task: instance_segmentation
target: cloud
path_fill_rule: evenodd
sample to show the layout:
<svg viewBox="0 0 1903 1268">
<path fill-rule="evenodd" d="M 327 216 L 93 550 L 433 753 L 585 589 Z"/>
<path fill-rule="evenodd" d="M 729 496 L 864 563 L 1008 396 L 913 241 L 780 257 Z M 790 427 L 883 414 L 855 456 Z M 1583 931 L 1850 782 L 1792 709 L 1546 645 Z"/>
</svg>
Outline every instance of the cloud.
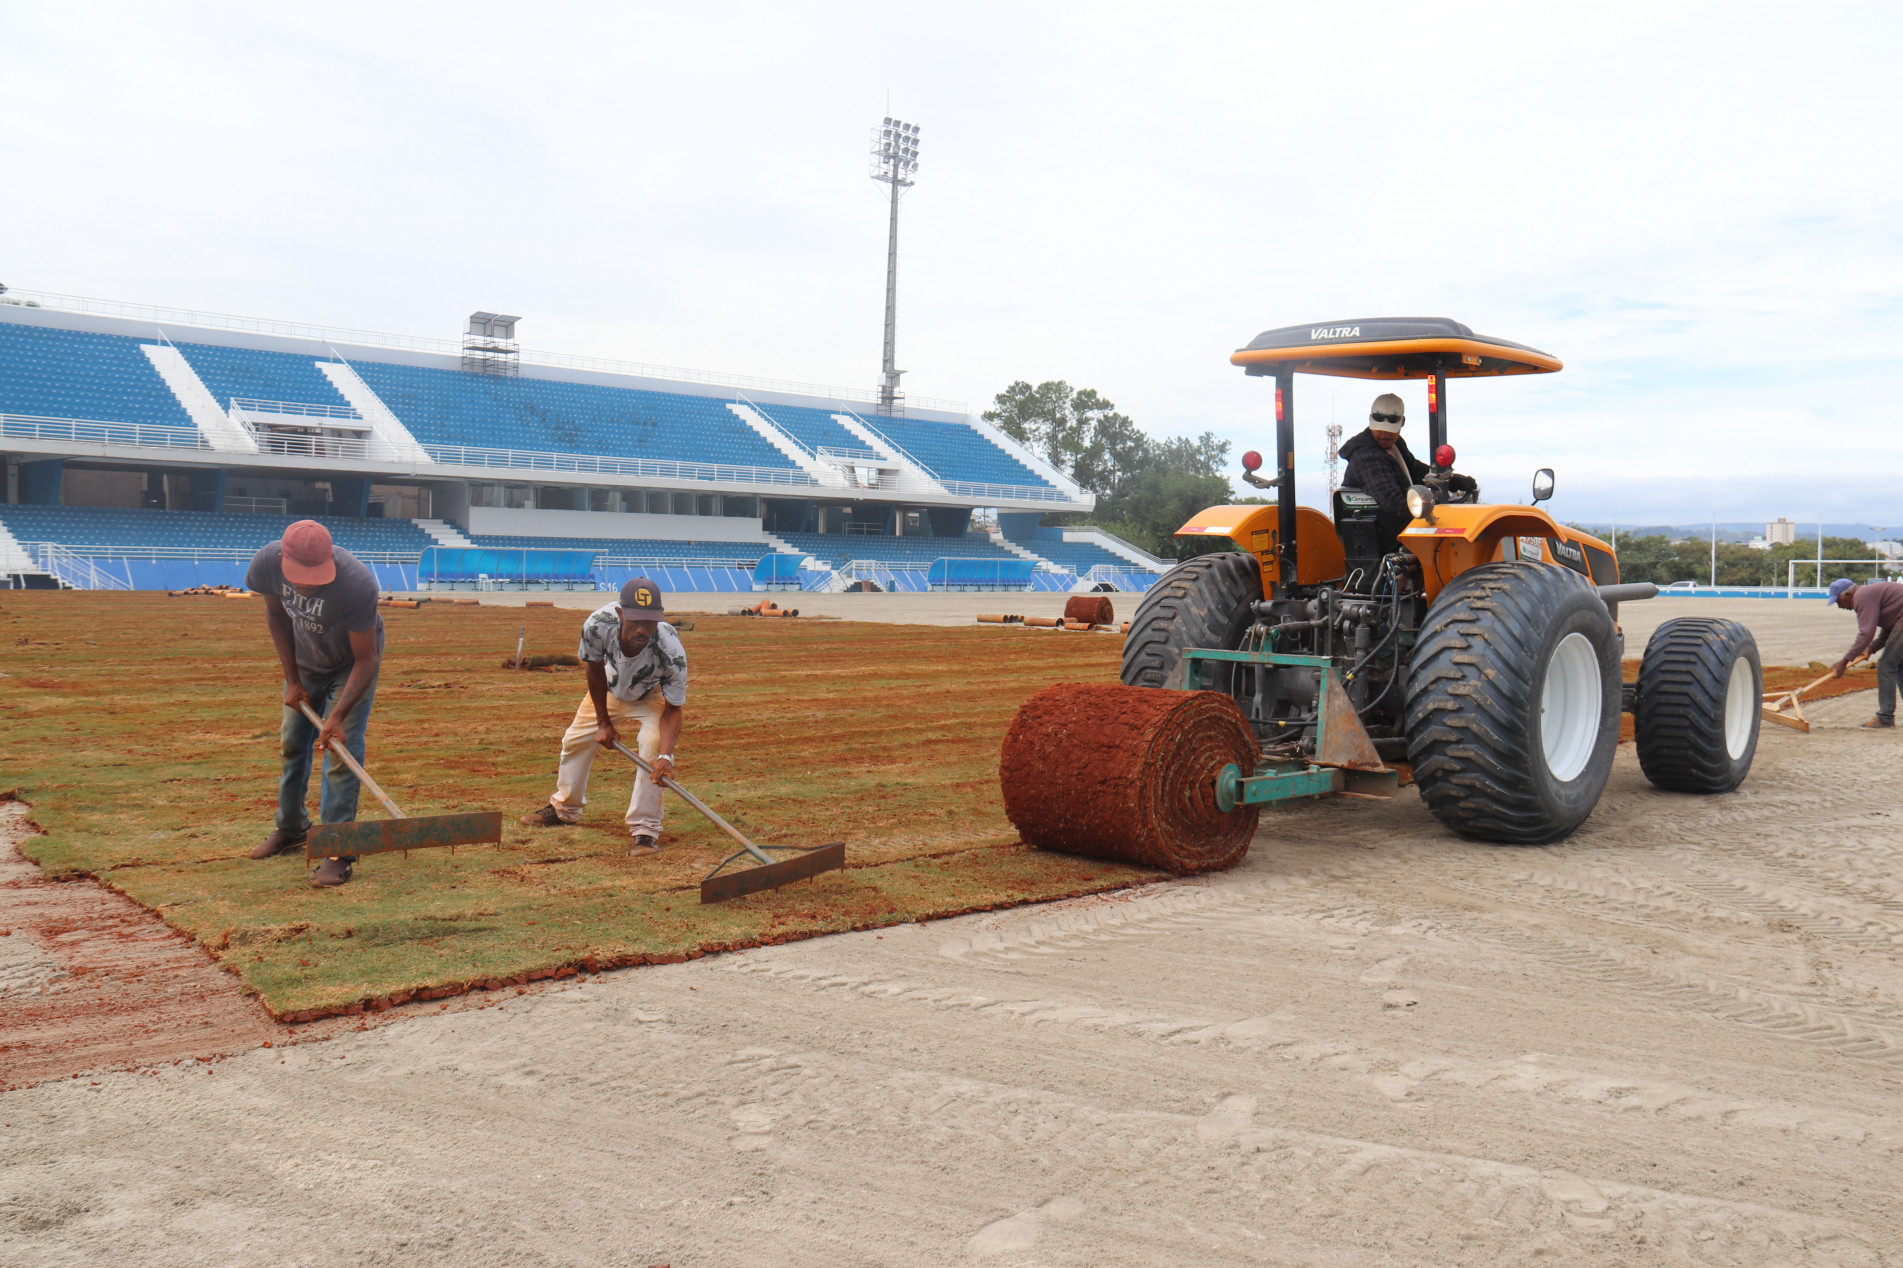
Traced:
<svg viewBox="0 0 1903 1268">
<path fill-rule="evenodd" d="M 447 336 L 474 307 L 522 313 L 531 346 L 809 381 L 872 385 L 880 352 L 886 205 L 865 173 L 866 128 L 889 109 L 924 125 L 922 178 L 903 206 L 899 350 L 913 392 L 983 403 L 1015 377 L 1095 386 L 1154 432 L 1218 434 L 1259 447 L 1269 427 L 1265 387 L 1226 364 L 1229 352 L 1269 326 L 1391 313 L 1440 313 L 1559 354 L 1567 371 L 1535 380 L 1453 385 L 1455 443 L 1489 489 L 1522 486 L 1533 464 L 1560 469 L 1562 496 L 1599 499 L 1594 516 L 1696 519 L 1717 496 L 1760 498 L 1748 518 L 1829 506 L 1880 517 L 1899 458 L 1891 378 L 1903 322 L 1903 180 L 1894 153 L 1893 67 L 1903 12 L 1877 3 L 1816 7 L 1659 2 L 1592 5 L 1000 5 L 922 6 L 335 4 L 318 9 L 77 3 L 0 10 L 10 73 L 0 85 L 0 144 L 8 155 L 4 282 L 24 287 Z M 1303 453 L 1319 457 L 1327 410 L 1353 426 L 1369 385 L 1303 380 Z"/>
</svg>

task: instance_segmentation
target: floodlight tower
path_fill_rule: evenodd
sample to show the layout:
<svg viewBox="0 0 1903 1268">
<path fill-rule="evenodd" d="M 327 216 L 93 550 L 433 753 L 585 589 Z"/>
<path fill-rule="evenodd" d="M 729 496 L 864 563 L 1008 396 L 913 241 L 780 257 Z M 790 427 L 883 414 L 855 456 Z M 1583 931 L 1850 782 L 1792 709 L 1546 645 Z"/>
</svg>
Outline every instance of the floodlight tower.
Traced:
<svg viewBox="0 0 1903 1268">
<path fill-rule="evenodd" d="M 878 409 L 883 414 L 896 414 L 900 408 L 899 378 L 905 372 L 896 369 L 896 289 L 898 214 L 901 189 L 912 187 L 918 166 L 920 126 L 888 117 L 872 133 L 870 177 L 890 186 L 890 212 L 882 373 Z"/>
</svg>

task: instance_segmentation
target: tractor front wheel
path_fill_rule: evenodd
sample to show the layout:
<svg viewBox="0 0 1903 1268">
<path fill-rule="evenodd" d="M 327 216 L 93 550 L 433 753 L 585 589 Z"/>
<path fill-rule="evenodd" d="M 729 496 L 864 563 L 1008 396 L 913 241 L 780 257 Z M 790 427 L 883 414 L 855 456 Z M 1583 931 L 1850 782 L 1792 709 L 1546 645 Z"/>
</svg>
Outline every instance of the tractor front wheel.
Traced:
<svg viewBox="0 0 1903 1268">
<path fill-rule="evenodd" d="M 1171 568 L 1146 592 L 1132 618 L 1123 649 L 1121 680 L 1125 686 L 1164 687 L 1187 649 L 1234 650 L 1255 618 L 1249 604 L 1264 599 L 1260 568 L 1255 556 L 1239 552 L 1222 552 L 1195 557 Z"/>
<path fill-rule="evenodd" d="M 1444 588 L 1428 613 L 1413 651 L 1407 684 L 1406 731 L 1413 776 L 1430 811 L 1462 837 L 1509 844 L 1541 844 L 1565 837 L 1590 815 L 1607 781 L 1618 741 L 1621 681 L 1618 641 L 1609 611 L 1591 585 L 1570 569 L 1547 564 L 1507 563 L 1474 567 Z"/>
</svg>

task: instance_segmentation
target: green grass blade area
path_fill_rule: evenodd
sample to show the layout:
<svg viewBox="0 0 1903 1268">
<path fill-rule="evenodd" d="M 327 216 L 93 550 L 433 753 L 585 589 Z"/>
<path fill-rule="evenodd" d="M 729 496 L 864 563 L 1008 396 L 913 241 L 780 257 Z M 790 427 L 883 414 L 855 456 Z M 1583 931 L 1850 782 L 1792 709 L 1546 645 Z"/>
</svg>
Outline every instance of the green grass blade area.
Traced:
<svg viewBox="0 0 1903 1268">
<path fill-rule="evenodd" d="M 525 622 L 530 652 L 573 653 L 585 610 L 431 605 L 384 611 L 388 642 L 368 742 L 368 769 L 410 815 L 500 808 L 506 815 L 503 843 L 369 857 L 342 889 L 310 890 L 302 856 L 254 862 L 244 856 L 272 827 L 278 777 L 279 680 L 259 601 L 153 594 L 10 592 L 0 601 L 0 784 L 28 802 L 45 833 L 23 847 L 50 875 L 92 875 L 159 913 L 236 973 L 281 1018 L 595 967 L 668 961 L 720 950 L 1117 888 L 1157 878 L 1143 869 L 1026 849 L 1003 816 L 997 784 L 997 752 L 1019 701 L 1053 682 L 1115 680 L 1122 641 L 1110 635 L 701 616 L 684 636 L 693 673 L 678 778 L 755 840 L 791 846 L 846 840 L 848 869 L 709 908 L 698 905 L 697 882 L 732 850 L 729 840 L 670 794 L 663 854 L 630 860 L 623 816 L 634 770 L 613 752 L 598 758 L 582 824 L 550 830 L 515 824 L 552 792 L 559 737 L 585 692 L 580 669 L 502 670 Z M 383 813 L 366 793 L 362 816 Z"/>
</svg>

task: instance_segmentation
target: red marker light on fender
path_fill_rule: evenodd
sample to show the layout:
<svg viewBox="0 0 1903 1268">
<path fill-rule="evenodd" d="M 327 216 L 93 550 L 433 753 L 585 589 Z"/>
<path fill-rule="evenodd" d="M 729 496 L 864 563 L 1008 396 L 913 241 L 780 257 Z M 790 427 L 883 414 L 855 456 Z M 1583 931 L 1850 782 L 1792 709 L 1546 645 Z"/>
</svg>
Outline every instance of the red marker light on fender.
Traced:
<svg viewBox="0 0 1903 1268">
<path fill-rule="evenodd" d="M 1444 469 L 1450 469 L 1454 464 L 1456 455 L 1453 446 L 1446 444 L 1441 444 L 1434 452 L 1434 461 L 1437 466 Z"/>
<path fill-rule="evenodd" d="M 1284 409 L 1283 392 L 1279 383 L 1275 389 L 1275 418 L 1277 423 L 1281 423 L 1284 419 Z"/>
<path fill-rule="evenodd" d="M 1261 467 L 1263 460 L 1261 454 L 1257 451 L 1252 450 L 1244 452 L 1240 460 L 1245 471 L 1253 473 Z"/>
</svg>

